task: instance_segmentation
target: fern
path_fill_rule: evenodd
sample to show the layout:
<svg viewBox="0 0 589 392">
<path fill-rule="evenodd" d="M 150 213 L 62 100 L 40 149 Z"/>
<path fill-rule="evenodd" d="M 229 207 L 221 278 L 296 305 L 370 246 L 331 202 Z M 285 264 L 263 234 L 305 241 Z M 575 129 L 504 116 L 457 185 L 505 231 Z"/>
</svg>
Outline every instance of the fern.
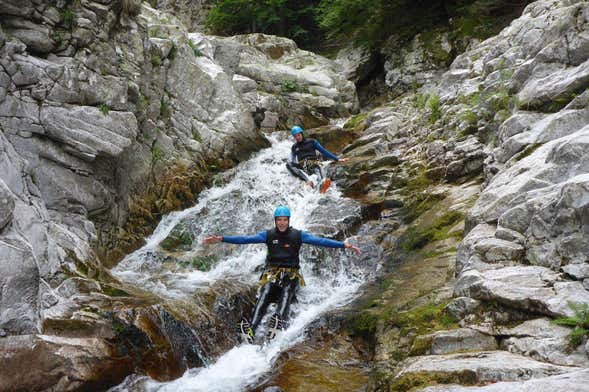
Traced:
<svg viewBox="0 0 589 392">
<path fill-rule="evenodd" d="M 589 335 L 589 305 L 585 303 L 580 303 L 568 302 L 569 307 L 573 310 L 574 316 L 570 317 L 560 317 L 554 320 L 555 324 L 572 327 L 574 328 L 569 337 L 569 346 L 572 348 L 579 346 L 584 340 L 585 336 Z"/>
</svg>

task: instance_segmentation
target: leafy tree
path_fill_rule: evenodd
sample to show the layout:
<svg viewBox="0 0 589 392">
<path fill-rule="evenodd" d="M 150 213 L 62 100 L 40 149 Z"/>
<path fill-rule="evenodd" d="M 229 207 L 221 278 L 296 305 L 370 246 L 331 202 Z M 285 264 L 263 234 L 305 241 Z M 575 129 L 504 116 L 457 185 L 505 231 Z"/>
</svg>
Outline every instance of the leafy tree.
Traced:
<svg viewBox="0 0 589 392">
<path fill-rule="evenodd" d="M 207 26 L 213 33 L 228 35 L 238 33 L 246 33 L 259 32 L 289 37 L 303 47 L 312 45 L 320 40 L 321 34 L 314 18 L 314 11 L 319 0 L 221 0 L 215 6 L 207 16 Z"/>
</svg>

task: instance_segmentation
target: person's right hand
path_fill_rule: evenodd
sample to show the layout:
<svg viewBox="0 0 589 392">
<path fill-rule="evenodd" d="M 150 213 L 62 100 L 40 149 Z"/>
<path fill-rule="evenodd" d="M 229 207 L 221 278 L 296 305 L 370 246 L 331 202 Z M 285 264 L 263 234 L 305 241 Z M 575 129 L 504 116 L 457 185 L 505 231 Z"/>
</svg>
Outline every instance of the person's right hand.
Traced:
<svg viewBox="0 0 589 392">
<path fill-rule="evenodd" d="M 223 237 L 219 235 L 213 235 L 209 237 L 207 237 L 203 240 L 203 244 L 206 245 L 215 243 L 220 242 L 222 241 Z"/>
</svg>

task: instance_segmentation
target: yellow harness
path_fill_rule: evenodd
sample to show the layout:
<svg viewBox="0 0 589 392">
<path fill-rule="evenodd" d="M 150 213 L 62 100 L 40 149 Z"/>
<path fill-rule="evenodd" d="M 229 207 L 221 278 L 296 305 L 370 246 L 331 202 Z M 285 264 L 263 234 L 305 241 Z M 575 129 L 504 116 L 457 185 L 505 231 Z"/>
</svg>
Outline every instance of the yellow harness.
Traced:
<svg viewBox="0 0 589 392">
<path fill-rule="evenodd" d="M 300 161 L 301 166 L 307 171 L 311 170 L 314 166 L 318 166 L 320 161 L 318 159 L 306 158 L 308 159 L 303 159 L 301 163 Z"/>
<path fill-rule="evenodd" d="M 260 288 L 269 282 L 275 283 L 281 280 L 285 274 L 292 280 L 298 278 L 301 285 L 302 286 L 306 285 L 304 279 L 298 268 L 288 267 L 268 267 L 263 273 L 260 279 L 259 284 Z"/>
</svg>

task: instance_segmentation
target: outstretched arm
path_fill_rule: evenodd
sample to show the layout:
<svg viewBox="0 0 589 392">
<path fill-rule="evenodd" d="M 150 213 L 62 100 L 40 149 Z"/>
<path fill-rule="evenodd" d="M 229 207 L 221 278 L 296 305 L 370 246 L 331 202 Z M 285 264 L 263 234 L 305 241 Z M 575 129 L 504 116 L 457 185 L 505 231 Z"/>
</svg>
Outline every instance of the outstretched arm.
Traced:
<svg viewBox="0 0 589 392">
<path fill-rule="evenodd" d="M 302 238 L 302 242 L 318 246 L 328 247 L 335 248 L 341 248 L 352 249 L 356 254 L 360 254 L 361 252 L 359 248 L 351 244 L 325 238 L 321 237 L 317 237 L 303 231 L 301 232 Z"/>
<path fill-rule="evenodd" d="M 339 158 L 334 154 L 325 149 L 317 140 L 314 140 L 314 147 L 319 151 L 325 156 L 335 161 L 342 162 L 346 162 L 350 159 L 348 158 Z"/>
<path fill-rule="evenodd" d="M 332 160 L 337 161 L 338 161 L 338 157 L 334 154 L 325 149 L 317 140 L 314 140 L 313 143 L 314 146 L 316 150 L 317 150 L 326 157 Z"/>
<path fill-rule="evenodd" d="M 266 231 L 262 231 L 254 235 L 248 236 L 215 236 L 215 235 L 205 238 L 203 241 L 205 245 L 219 242 L 223 242 L 235 244 L 241 244 L 266 243 Z"/>
</svg>

